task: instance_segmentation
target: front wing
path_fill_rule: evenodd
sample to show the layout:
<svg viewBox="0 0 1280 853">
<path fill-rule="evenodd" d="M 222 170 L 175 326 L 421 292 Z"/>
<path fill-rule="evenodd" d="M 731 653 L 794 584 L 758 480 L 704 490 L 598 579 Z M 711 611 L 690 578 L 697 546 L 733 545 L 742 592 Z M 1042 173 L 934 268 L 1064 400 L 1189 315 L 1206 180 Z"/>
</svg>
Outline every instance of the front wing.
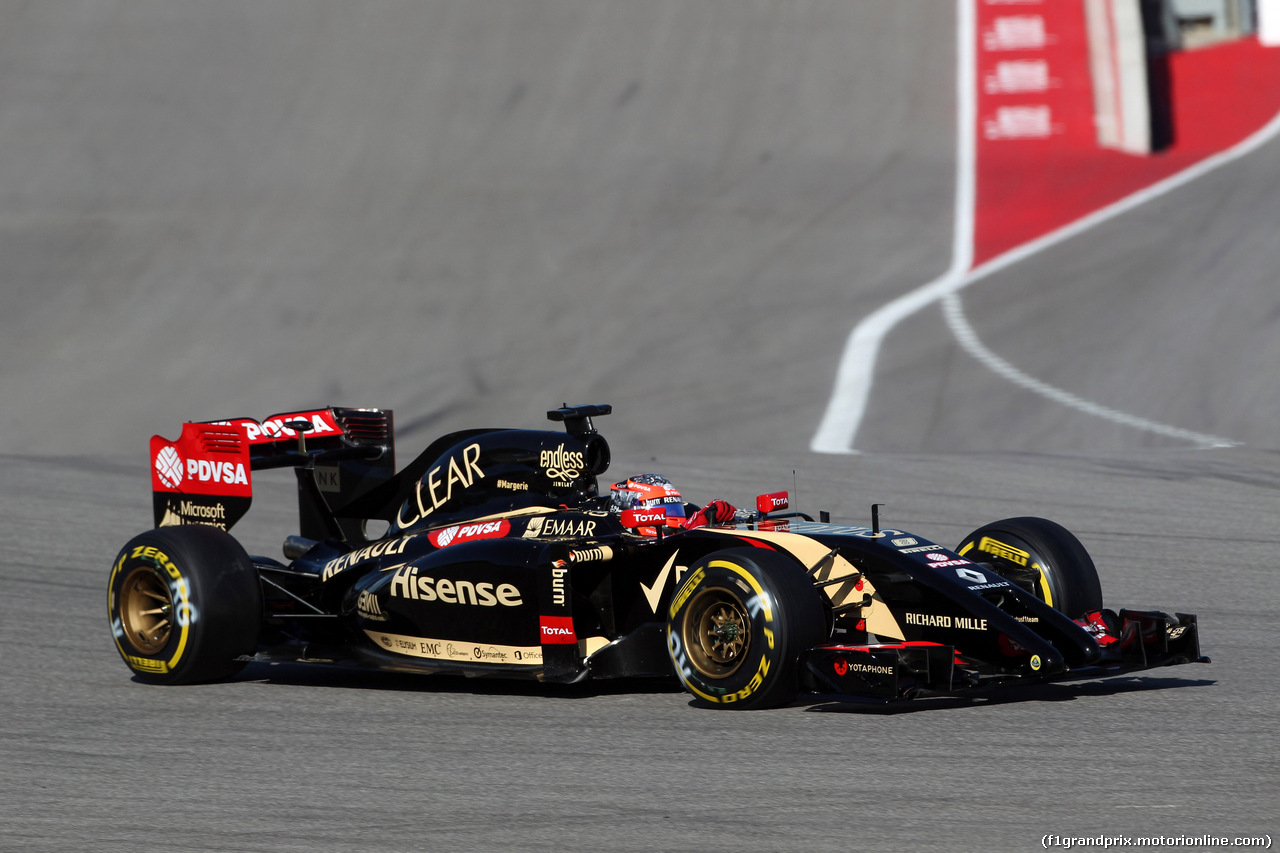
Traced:
<svg viewBox="0 0 1280 853">
<path fill-rule="evenodd" d="M 1031 673 L 984 672 L 985 667 L 957 653 L 954 646 L 924 641 L 915 641 L 861 645 L 825 644 L 809 649 L 800 656 L 801 691 L 840 701 L 890 702 L 928 696 L 957 696 L 994 686 L 1015 683 L 1042 683 L 1105 677 L 1165 666 L 1210 661 L 1200 653 L 1196 616 L 1178 613 L 1172 618 L 1162 612 L 1121 610 L 1118 615 L 1102 612 L 1087 615 L 1078 621 L 1096 637 L 1102 652 L 1097 662 L 1052 673 L 1037 674 L 1035 655 L 1031 656 Z"/>
</svg>

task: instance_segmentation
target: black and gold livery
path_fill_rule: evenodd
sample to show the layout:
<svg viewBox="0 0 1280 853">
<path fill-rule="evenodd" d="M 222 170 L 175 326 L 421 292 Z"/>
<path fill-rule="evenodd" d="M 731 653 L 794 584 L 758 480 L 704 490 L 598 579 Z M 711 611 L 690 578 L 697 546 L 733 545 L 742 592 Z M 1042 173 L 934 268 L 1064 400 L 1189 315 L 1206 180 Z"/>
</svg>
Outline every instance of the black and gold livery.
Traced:
<svg viewBox="0 0 1280 853">
<path fill-rule="evenodd" d="M 700 705 L 730 709 L 772 707 L 803 696 L 880 702 L 974 691 L 1008 683 L 1090 678 L 1201 660 L 1195 616 L 1104 609 L 1096 571 L 1084 547 L 1068 531 L 1042 518 L 1013 518 L 980 527 L 953 550 L 907 531 L 815 521 L 803 513 L 764 510 L 780 503 L 779 493 L 762 496 L 757 512 L 732 524 L 675 530 L 630 528 L 628 515 L 611 512 L 596 480 L 610 465 L 610 448 L 593 424 L 610 406 L 565 406 L 547 414 L 565 430 L 484 429 L 448 434 L 396 472 L 390 411 L 335 408 L 307 414 L 332 432 L 308 441 L 301 420 L 289 436 L 263 438 L 254 421 L 218 422 L 224 433 L 240 432 L 252 471 L 289 466 L 297 475 L 300 524 L 284 545 L 286 561 L 248 556 L 228 531 L 169 514 L 163 526 L 135 537 L 115 558 L 108 583 L 108 614 L 117 649 L 140 681 L 186 683 L 224 679 L 255 660 L 337 663 L 424 673 L 447 671 L 570 683 L 590 678 L 675 675 Z M 157 464 L 174 465 L 175 450 Z"/>
</svg>

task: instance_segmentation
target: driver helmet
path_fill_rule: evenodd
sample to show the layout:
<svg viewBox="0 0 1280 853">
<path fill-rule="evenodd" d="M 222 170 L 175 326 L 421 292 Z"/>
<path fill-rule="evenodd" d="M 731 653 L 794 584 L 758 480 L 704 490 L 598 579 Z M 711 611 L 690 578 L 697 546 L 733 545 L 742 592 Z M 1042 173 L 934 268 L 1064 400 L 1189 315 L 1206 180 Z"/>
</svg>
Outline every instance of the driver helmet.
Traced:
<svg viewBox="0 0 1280 853">
<path fill-rule="evenodd" d="M 665 476 L 654 473 L 629 476 L 626 480 L 614 483 L 611 487 L 609 509 L 611 513 L 618 514 L 631 509 L 650 509 L 665 508 L 668 527 L 683 527 L 686 517 L 685 507 L 681 494 Z"/>
</svg>

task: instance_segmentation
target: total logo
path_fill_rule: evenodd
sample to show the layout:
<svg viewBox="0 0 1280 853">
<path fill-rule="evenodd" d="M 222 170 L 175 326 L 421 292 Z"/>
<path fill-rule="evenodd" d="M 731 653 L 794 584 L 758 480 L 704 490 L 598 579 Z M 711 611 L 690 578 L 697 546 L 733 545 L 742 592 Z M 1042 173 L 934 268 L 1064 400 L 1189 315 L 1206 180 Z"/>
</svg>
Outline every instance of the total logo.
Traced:
<svg viewBox="0 0 1280 853">
<path fill-rule="evenodd" d="M 762 515 L 775 510 L 786 509 L 789 505 L 789 495 L 786 491 L 759 495 L 756 500 L 756 508 Z"/>
<path fill-rule="evenodd" d="M 541 643 L 547 645 L 562 645 L 575 644 L 577 640 L 573 624 L 572 617 L 541 615 L 540 620 L 540 633 Z"/>
<path fill-rule="evenodd" d="M 629 528 L 636 528 L 654 525 L 665 525 L 667 518 L 666 510 L 662 508 L 654 509 L 639 509 L 627 510 L 620 514 L 623 526 Z"/>
<path fill-rule="evenodd" d="M 444 548 L 452 545 L 475 540 L 504 537 L 510 532 L 510 524 L 506 519 L 492 521 L 451 526 L 428 533 L 428 539 L 432 545 L 438 548 Z"/>
</svg>

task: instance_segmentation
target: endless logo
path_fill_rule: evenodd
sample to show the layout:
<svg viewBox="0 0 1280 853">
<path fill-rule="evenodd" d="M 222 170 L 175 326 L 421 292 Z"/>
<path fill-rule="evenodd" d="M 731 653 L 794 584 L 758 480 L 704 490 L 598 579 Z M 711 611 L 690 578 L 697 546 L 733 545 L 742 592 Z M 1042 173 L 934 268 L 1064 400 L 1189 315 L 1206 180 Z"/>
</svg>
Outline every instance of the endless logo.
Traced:
<svg viewBox="0 0 1280 853">
<path fill-rule="evenodd" d="M 540 454 L 540 466 L 545 469 L 548 477 L 554 480 L 570 481 L 577 479 L 585 466 L 584 455 L 581 451 L 566 451 L 565 446 L 562 442 L 556 450 L 543 450 Z"/>
</svg>

